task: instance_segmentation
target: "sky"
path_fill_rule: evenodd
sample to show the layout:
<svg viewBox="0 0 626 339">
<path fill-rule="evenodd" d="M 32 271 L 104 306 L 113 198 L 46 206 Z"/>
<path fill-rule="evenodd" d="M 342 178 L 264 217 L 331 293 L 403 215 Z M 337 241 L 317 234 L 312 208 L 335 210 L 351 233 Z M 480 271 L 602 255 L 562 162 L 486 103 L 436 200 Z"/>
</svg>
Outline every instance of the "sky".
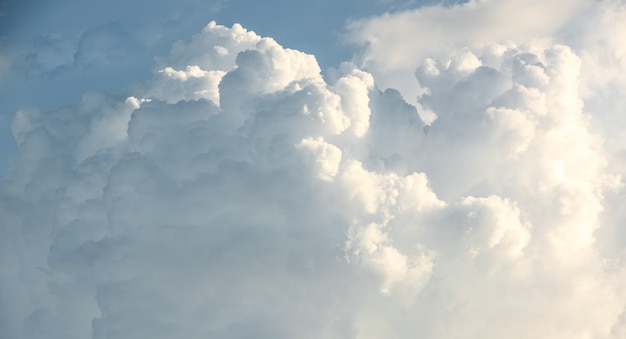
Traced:
<svg viewBox="0 0 626 339">
<path fill-rule="evenodd" d="M 460 2 L 373 0 L 319 1 L 144 1 L 9 0 L 0 5 L 0 338 L 367 338 L 537 338 L 616 339 L 626 337 L 626 79 L 626 3 L 622 0 L 476 0 Z"/>
</svg>

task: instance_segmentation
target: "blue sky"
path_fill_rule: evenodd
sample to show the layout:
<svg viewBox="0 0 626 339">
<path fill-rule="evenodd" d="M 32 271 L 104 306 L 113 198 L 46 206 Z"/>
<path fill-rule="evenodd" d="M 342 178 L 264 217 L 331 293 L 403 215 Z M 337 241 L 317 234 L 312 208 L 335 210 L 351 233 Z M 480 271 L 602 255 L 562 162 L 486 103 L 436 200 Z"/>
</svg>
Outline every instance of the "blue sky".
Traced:
<svg viewBox="0 0 626 339">
<path fill-rule="evenodd" d="M 0 6 L 0 226 L 0 339 L 251 338 L 404 338 L 471 339 L 574 338 L 626 338 L 626 126 L 626 3 L 622 0 L 479 0 L 460 2 L 371 0 L 317 1 L 146 1 L 10 0 Z"/>
</svg>

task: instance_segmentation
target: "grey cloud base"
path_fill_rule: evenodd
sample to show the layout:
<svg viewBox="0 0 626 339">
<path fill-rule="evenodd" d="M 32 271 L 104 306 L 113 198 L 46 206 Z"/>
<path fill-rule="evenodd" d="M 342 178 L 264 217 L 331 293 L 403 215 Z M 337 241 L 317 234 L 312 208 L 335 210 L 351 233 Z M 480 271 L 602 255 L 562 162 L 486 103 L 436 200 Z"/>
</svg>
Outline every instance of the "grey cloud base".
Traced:
<svg viewBox="0 0 626 339">
<path fill-rule="evenodd" d="M 379 91 L 371 75 L 348 63 L 322 77 L 314 56 L 285 48 L 238 25 L 228 28 L 211 23 L 188 41 L 175 43 L 169 57 L 158 60 L 152 80 L 132 86 L 127 96 L 87 93 L 81 102 L 50 113 L 31 109 L 17 112 L 12 128 L 20 150 L 7 169 L 0 189 L 3 224 L 0 239 L 0 337 L 15 338 L 522 338 L 618 338 L 624 335 L 625 277 L 621 252 L 604 252 L 594 235 L 603 225 L 605 199 L 622 190 L 620 175 L 609 170 L 602 142 L 590 129 L 578 91 L 579 57 L 565 46 L 490 45 L 481 49 L 455 51 L 447 60 L 426 59 L 415 74 L 427 91 L 418 102 L 439 117 L 427 130 L 417 111 L 394 90 Z"/>
</svg>

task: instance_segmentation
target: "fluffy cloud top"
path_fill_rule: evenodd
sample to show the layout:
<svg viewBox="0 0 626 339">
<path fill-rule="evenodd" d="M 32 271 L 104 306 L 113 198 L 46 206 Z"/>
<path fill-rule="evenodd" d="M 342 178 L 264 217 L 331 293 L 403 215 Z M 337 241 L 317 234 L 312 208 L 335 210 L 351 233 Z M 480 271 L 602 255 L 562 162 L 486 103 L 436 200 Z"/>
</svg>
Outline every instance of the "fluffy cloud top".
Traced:
<svg viewBox="0 0 626 339">
<path fill-rule="evenodd" d="M 190 40 L 175 44 L 168 57 L 157 60 L 152 80 L 134 84 L 126 95 L 87 93 L 80 102 L 49 113 L 30 108 L 16 113 L 12 130 L 20 147 L 0 186 L 2 226 L 0 237 L 0 336 L 10 338 L 413 338 L 621 338 L 626 332 L 626 278 L 622 240 L 609 245 L 610 235 L 620 234 L 619 197 L 623 196 L 620 167 L 610 165 L 612 153 L 583 107 L 589 99 L 580 87 L 586 56 L 565 45 L 542 41 L 491 43 L 453 48 L 439 56 L 415 56 L 416 76 L 423 93 L 418 99 L 419 112 L 394 89 L 380 91 L 372 75 L 347 62 L 323 77 L 314 57 L 288 48 L 236 25 L 229 29 L 212 22 Z M 431 111 L 439 117 L 427 127 L 419 113 Z"/>
<path fill-rule="evenodd" d="M 469 46 L 480 47 L 495 42 L 503 44 L 511 41 L 520 44 L 543 40 L 549 44 L 556 42 L 572 46 L 585 63 L 583 68 L 584 86 L 588 83 L 603 84 L 624 70 L 624 52 L 621 40 L 624 35 L 624 4 L 622 0 L 597 1 L 593 0 L 563 0 L 541 1 L 513 0 L 500 1 L 474 0 L 449 7 L 429 6 L 351 21 L 347 28 L 347 41 L 362 47 L 364 51 L 357 56 L 358 63 L 374 74 L 380 86 L 398 88 L 412 105 L 415 97 L 422 89 L 414 80 L 412 73 L 421 61 L 428 57 L 447 58 L 453 50 Z"/>
</svg>

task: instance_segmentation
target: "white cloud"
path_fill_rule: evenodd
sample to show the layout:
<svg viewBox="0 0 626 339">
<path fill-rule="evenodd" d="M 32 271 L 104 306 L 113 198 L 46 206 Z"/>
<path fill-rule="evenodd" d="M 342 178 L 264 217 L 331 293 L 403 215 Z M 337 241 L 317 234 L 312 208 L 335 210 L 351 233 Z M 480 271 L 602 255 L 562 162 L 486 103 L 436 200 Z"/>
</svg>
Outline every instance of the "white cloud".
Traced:
<svg viewBox="0 0 626 339">
<path fill-rule="evenodd" d="M 330 180 L 337 175 L 342 154 L 340 149 L 333 145 L 325 142 L 323 138 L 319 137 L 314 139 L 309 137 L 304 139 L 296 145 L 299 148 L 308 150 L 311 154 L 312 159 L 318 171 L 318 175 L 321 179 Z"/>
<path fill-rule="evenodd" d="M 411 77 L 420 60 L 428 57 L 445 57 L 451 50 L 469 45 L 489 44 L 493 42 L 503 43 L 510 40 L 520 43 L 553 36 L 574 16 L 580 15 L 592 5 L 592 1 L 580 0 L 569 1 L 565 0 L 541 1 L 511 0 L 502 1 L 475 0 L 449 7 L 431 6 L 372 17 L 353 21 L 348 26 L 347 41 L 364 47 L 364 51 L 357 59 L 369 71 L 373 73 L 380 86 L 398 88 L 412 105 L 420 88 Z"/>
<path fill-rule="evenodd" d="M 3 291 L 12 291 L 2 309 L 3 335 L 25 339 L 45 333 L 49 336 L 70 338 L 97 337 L 200 337 L 205 335 L 247 337 L 349 336 L 353 332 L 351 298 L 356 273 L 343 258 L 345 237 L 352 222 L 349 212 L 341 209 L 349 200 L 328 181 L 342 170 L 342 150 L 369 131 L 369 93 L 376 91 L 370 75 L 346 66 L 333 85 L 326 85 L 312 56 L 283 48 L 271 39 L 262 38 L 237 26 L 231 29 L 211 24 L 190 42 L 176 44 L 169 59 L 160 60 L 152 80 L 132 87 L 133 96 L 126 98 L 94 93 L 84 95 L 82 102 L 50 113 L 32 109 L 19 111 L 12 126 L 21 149 L 6 173 L 2 191 L 7 200 L 21 208 L 2 208 L 8 223 L 3 235 Z M 204 40 L 209 57 L 195 58 Z M 412 273 L 404 272 L 392 281 L 408 278 Z M 216 40 L 228 51 L 213 49 Z M 338 202 L 331 210 L 324 205 Z"/>
<path fill-rule="evenodd" d="M 228 28 L 211 23 L 188 41 L 175 43 L 169 56 L 157 60 L 152 79 L 135 84 L 123 97 L 90 92 L 78 103 L 49 113 L 29 108 L 17 113 L 12 128 L 20 147 L 0 186 L 4 226 L 0 232 L 1 276 L 0 335 L 13 338 L 139 338 L 204 337 L 315 338 L 528 338 L 618 338 L 623 333 L 626 298 L 623 241 L 604 249 L 606 238 L 619 232 L 622 167 L 610 164 L 613 152 L 585 111 L 585 56 L 579 49 L 541 39 L 524 39 L 536 31 L 551 35 L 571 13 L 555 22 L 540 24 L 529 30 L 517 23 L 500 34 L 525 40 L 500 42 L 481 28 L 467 37 L 486 39 L 479 44 L 454 45 L 431 55 L 412 53 L 401 67 L 411 67 L 422 89 L 417 108 L 406 103 L 397 90 L 379 91 L 376 77 L 347 62 L 323 78 L 314 56 L 283 47 L 238 25 Z M 502 20 L 498 15 L 524 7 L 513 2 L 475 2 L 447 9 L 435 8 L 401 15 Z M 419 113 L 428 109 L 439 117 L 427 127 Z M 393 14 L 383 18 L 395 23 Z"/>
</svg>

